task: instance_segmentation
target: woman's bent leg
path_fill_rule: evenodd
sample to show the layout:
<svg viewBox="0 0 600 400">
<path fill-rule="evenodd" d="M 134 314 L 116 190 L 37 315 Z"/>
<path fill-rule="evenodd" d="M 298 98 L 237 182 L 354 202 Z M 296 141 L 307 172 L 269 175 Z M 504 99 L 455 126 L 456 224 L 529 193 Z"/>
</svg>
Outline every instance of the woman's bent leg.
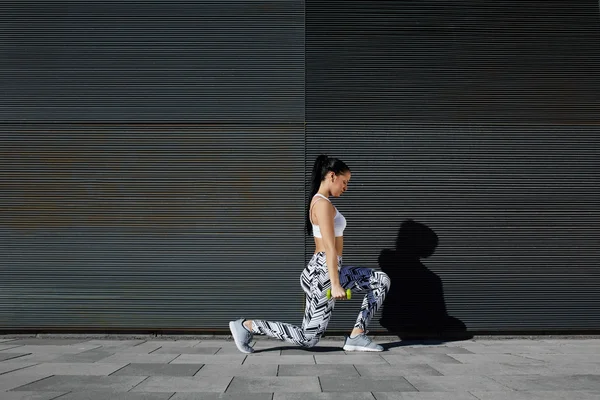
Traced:
<svg viewBox="0 0 600 400">
<path fill-rule="evenodd" d="M 304 270 L 301 276 L 301 280 L 303 288 L 306 294 L 306 304 L 302 327 L 298 327 L 291 324 L 273 321 L 257 320 L 252 320 L 252 332 L 258 334 L 264 335 L 282 340 L 304 347 L 312 347 L 317 344 L 326 329 L 332 313 L 335 303 L 333 299 L 327 299 L 326 294 L 326 290 L 331 287 L 327 272 L 327 268 L 325 264 L 325 257 L 319 257 L 315 256 Z"/>
<path fill-rule="evenodd" d="M 353 267 L 343 267 L 340 272 L 340 283 L 346 289 L 350 288 L 354 292 L 358 292 L 367 291 L 362 303 L 361 308 L 354 327 L 365 331 L 376 311 L 380 309 L 389 290 L 391 282 L 387 274 L 383 272 L 369 268 Z"/>
</svg>

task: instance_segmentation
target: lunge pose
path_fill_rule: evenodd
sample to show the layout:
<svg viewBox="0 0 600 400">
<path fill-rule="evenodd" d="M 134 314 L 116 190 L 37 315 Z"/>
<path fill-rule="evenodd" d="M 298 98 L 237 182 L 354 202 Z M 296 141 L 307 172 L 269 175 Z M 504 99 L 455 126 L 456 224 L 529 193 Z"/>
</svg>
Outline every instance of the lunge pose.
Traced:
<svg viewBox="0 0 600 400">
<path fill-rule="evenodd" d="M 346 338 L 343 349 L 347 351 L 383 351 L 382 347 L 372 342 L 366 334 L 367 327 L 374 314 L 381 306 L 390 287 L 390 278 L 383 272 L 368 268 L 342 266 L 343 234 L 346 224 L 346 219 L 330 201 L 328 197 L 340 197 L 347 189 L 351 174 L 350 170 L 344 162 L 338 159 L 320 155 L 316 160 L 312 172 L 310 196 L 307 209 L 306 226 L 308 233 L 314 235 L 315 253 L 300 275 L 301 286 L 306 295 L 305 313 L 301 327 L 281 322 L 240 319 L 228 323 L 237 348 L 244 353 L 253 353 L 253 349 L 249 344 L 254 334 L 265 335 L 305 347 L 312 347 L 316 345 L 327 328 L 336 300 L 346 299 L 346 289 L 350 289 L 354 292 L 366 292 L 361 308 L 350 336 Z M 326 294 L 328 289 L 332 290 L 330 299 Z"/>
</svg>

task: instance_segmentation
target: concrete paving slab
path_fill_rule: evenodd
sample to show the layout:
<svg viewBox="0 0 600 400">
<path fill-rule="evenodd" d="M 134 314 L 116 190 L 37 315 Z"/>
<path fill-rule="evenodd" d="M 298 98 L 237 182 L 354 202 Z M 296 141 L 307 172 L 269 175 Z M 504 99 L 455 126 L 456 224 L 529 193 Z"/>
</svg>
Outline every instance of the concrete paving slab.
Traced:
<svg viewBox="0 0 600 400">
<path fill-rule="evenodd" d="M 416 391 L 415 387 L 408 382 L 404 377 L 374 377 L 346 378 L 323 376 L 319 378 L 323 392 L 372 392 L 376 390 L 387 392 Z"/>
<path fill-rule="evenodd" d="M 405 376 L 409 375 L 416 376 L 441 376 L 442 374 L 427 364 L 401 364 L 393 366 L 385 365 L 354 365 L 361 377 L 377 377 L 379 376 L 384 377 Z"/>
<path fill-rule="evenodd" d="M 480 400 L 596 400 L 600 399 L 600 391 L 535 391 L 513 392 L 484 392 L 474 391 L 471 393 Z"/>
<path fill-rule="evenodd" d="M 241 394 L 215 393 L 176 393 L 170 400 L 272 400 L 273 393 L 247 393 Z"/>
<path fill-rule="evenodd" d="M 47 346 L 61 346 L 74 345 L 88 342 L 88 339 L 77 339 L 55 338 L 24 338 L 20 339 L 16 339 L 11 341 L 11 345 L 24 345 Z"/>
<path fill-rule="evenodd" d="M 232 355 L 193 355 L 185 354 L 177 356 L 174 360 L 171 361 L 171 364 L 181 364 L 185 363 L 190 364 L 216 364 L 237 365 L 241 365 L 247 356 L 238 352 L 238 354 Z"/>
<path fill-rule="evenodd" d="M 4 360 L 9 360 L 23 362 L 41 363 L 46 362 L 50 362 L 62 356 L 59 354 L 33 354 L 29 353 L 25 354 L 15 353 L 6 353 L 14 355 L 12 357 L 8 357 Z M 2 362 L 1 357 L 4 353 L 0 353 L 0 360 Z"/>
<path fill-rule="evenodd" d="M 444 354 L 413 355 L 401 355 L 389 354 L 384 352 L 381 356 L 384 360 L 390 364 L 394 365 L 403 364 L 420 364 L 433 362 L 443 364 L 461 364 L 461 362 L 455 358 L 451 356 Z M 463 355 L 466 356 L 472 356 L 470 355 Z"/>
<path fill-rule="evenodd" d="M 0 338 L 0 343 L 8 342 L 17 340 L 18 339 L 10 338 Z"/>
<path fill-rule="evenodd" d="M 152 354 L 197 354 L 214 355 L 222 348 L 218 347 L 184 347 L 168 346 L 166 347 L 158 348 L 157 350 L 152 352 Z"/>
<path fill-rule="evenodd" d="M 4 345 L 0 345 L 0 352 L 3 351 L 11 349 L 16 349 L 22 346 L 18 345 L 12 345 L 6 344 Z"/>
<path fill-rule="evenodd" d="M 351 377 L 361 377 L 354 365 L 334 365 L 321 364 L 319 365 L 279 365 L 279 369 L 276 376 L 328 376 Z"/>
<path fill-rule="evenodd" d="M 182 377 L 187 376 L 193 376 L 202 368 L 203 364 L 163 364 L 131 363 L 111 374 L 111 376 L 178 376 Z"/>
<path fill-rule="evenodd" d="M 103 359 L 102 362 L 107 363 L 163 363 L 167 364 L 179 356 L 176 354 L 146 354 L 124 353 L 117 353 Z"/>
<path fill-rule="evenodd" d="M 524 364 L 536 365 L 543 364 L 543 361 L 519 355 L 513 354 L 452 354 L 451 357 L 464 364 L 474 364 L 497 363 Z"/>
<path fill-rule="evenodd" d="M 126 363 L 121 363 L 117 364 L 111 363 L 78 363 L 74 364 L 62 363 L 41 363 L 25 369 L 13 372 L 13 374 L 26 374 L 30 375 L 34 374 L 41 375 L 90 375 L 107 376 L 116 371 L 126 366 Z"/>
<path fill-rule="evenodd" d="M 72 355 L 64 355 L 53 359 L 52 362 L 57 363 L 91 363 L 101 361 L 113 355 L 114 353 L 95 349 Z"/>
<path fill-rule="evenodd" d="M 0 375 L 5 374 L 9 372 L 15 371 L 30 367 L 38 364 L 34 363 L 29 363 L 17 362 L 7 361 L 5 362 L 1 362 L 0 365 Z"/>
<path fill-rule="evenodd" d="M 467 392 L 404 392 L 400 393 L 392 392 L 374 392 L 373 395 L 376 400 L 478 400 L 476 397 Z"/>
<path fill-rule="evenodd" d="M 402 349 L 410 355 L 416 355 L 439 354 L 474 354 L 474 353 L 461 347 L 453 347 L 441 346 L 437 347 L 431 346 L 424 346 L 420 347 L 406 347 Z"/>
<path fill-rule="evenodd" d="M 145 379 L 147 377 L 124 377 L 102 376 L 71 376 L 55 375 L 41 380 L 23 385 L 13 390 L 20 391 L 33 391 L 38 392 L 43 391 L 88 391 L 121 392 L 127 392 Z"/>
<path fill-rule="evenodd" d="M 0 393 L 6 391 L 13 390 L 22 386 L 30 384 L 34 382 L 41 381 L 49 377 L 51 375 L 41 375 L 37 376 L 33 375 L 26 375 L 28 374 L 21 375 L 10 373 L 8 374 L 0 375 Z M 31 389 L 31 391 L 38 391 L 34 389 Z"/>
<path fill-rule="evenodd" d="M 514 354 L 517 356 L 529 359 L 530 360 L 535 360 L 544 362 L 555 363 L 567 364 L 578 363 L 600 363 L 600 357 L 598 357 L 600 352 L 595 352 L 591 351 L 587 354 L 530 354 L 524 353 Z"/>
<path fill-rule="evenodd" d="M 493 379 L 499 383 L 515 390 L 524 391 L 540 391 L 557 390 L 561 391 L 568 390 L 579 390 L 600 391 L 600 375 L 546 375 L 542 376 L 538 375 L 523 375 L 519 376 L 495 376 Z M 476 387 L 472 390 L 478 390 Z"/>
<path fill-rule="evenodd" d="M 512 389 L 497 382 L 493 379 L 483 376 L 405 376 L 406 380 L 412 384 L 418 391 L 425 392 L 466 392 L 474 390 L 487 391 L 512 391 Z"/>
<path fill-rule="evenodd" d="M 253 364 L 276 364 L 280 365 L 289 364 L 315 364 L 315 360 L 314 356 L 310 355 L 300 355 L 278 356 L 256 356 L 253 354 L 249 354 L 246 358 L 243 363 L 244 365 Z"/>
<path fill-rule="evenodd" d="M 273 400 L 374 400 L 373 395 L 369 392 L 362 392 L 344 393 L 337 392 L 333 393 L 274 393 Z"/>
<path fill-rule="evenodd" d="M 4 352 L 0 352 L 0 362 L 2 362 L 8 360 L 14 360 L 18 358 L 26 356 L 32 353 L 14 353 Z"/>
<path fill-rule="evenodd" d="M 167 377 L 159 376 L 157 377 L 149 377 L 131 391 L 134 392 L 194 392 L 212 392 L 223 393 L 231 383 L 232 377 L 228 376 L 213 377 L 207 378 Z"/>
<path fill-rule="evenodd" d="M 34 354 L 53 354 L 58 355 L 71 354 L 75 354 L 94 349 L 100 346 L 84 343 L 69 345 L 24 345 L 7 352 L 29 353 Z"/>
<path fill-rule="evenodd" d="M 321 388 L 317 377 L 234 377 L 231 383 L 227 389 L 227 393 L 274 393 L 284 392 L 288 393 L 293 392 L 321 392 Z"/>
<path fill-rule="evenodd" d="M 122 340 L 100 339 L 93 339 L 86 342 L 87 344 L 104 347 L 118 348 L 123 349 L 123 348 L 135 346 L 146 342 L 147 341 L 142 339 Z"/>
<path fill-rule="evenodd" d="M 500 375 L 519 375 L 542 374 L 547 374 L 552 373 L 548 365 L 544 364 L 531 365 L 523 364 L 495 363 L 486 363 L 464 364 L 457 365 L 451 364 L 446 364 L 430 363 L 429 365 L 443 375 L 448 376 L 458 376 L 485 375 L 489 376 Z"/>
<path fill-rule="evenodd" d="M 354 364 L 358 365 L 375 364 L 389 364 L 386 360 L 379 355 L 381 353 L 364 353 L 362 354 L 356 354 L 351 356 L 347 355 L 315 355 L 314 357 L 317 364 L 334 364 L 338 365 L 343 364 Z"/>
<path fill-rule="evenodd" d="M 211 365 L 205 365 L 193 376 L 198 377 L 227 376 L 277 376 L 278 372 L 278 365 L 274 364 L 266 365 L 223 365 L 213 364 Z M 185 363 L 180 365 L 186 365 Z"/>
<path fill-rule="evenodd" d="M 155 345 L 161 347 L 175 346 L 178 347 L 192 347 L 202 342 L 199 340 L 150 340 L 146 342 L 149 345 Z M 231 340 L 230 343 L 234 343 Z"/>
<path fill-rule="evenodd" d="M 142 344 L 132 346 L 128 346 L 118 350 L 115 350 L 115 353 L 128 354 L 132 353 L 135 354 L 148 354 L 153 353 L 161 348 L 160 346 L 146 343 L 140 343 Z M 113 350 L 119 346 L 112 346 Z"/>
<path fill-rule="evenodd" d="M 98 392 L 83 391 L 81 392 L 71 392 L 55 400 L 169 400 L 174 393 L 133 393 L 129 392 L 123 393 L 110 393 L 98 391 Z"/>
<path fill-rule="evenodd" d="M 67 393 L 68 392 L 0 392 L 0 399 L 5 400 L 54 400 Z"/>
</svg>

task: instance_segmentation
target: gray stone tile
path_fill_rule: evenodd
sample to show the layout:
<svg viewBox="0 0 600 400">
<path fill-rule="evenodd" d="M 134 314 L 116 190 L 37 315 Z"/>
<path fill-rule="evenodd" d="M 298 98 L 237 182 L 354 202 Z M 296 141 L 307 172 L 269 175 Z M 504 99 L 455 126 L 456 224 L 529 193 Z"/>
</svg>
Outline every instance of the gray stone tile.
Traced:
<svg viewBox="0 0 600 400">
<path fill-rule="evenodd" d="M 8 360 L 11 360 L 16 361 L 16 359 L 17 359 L 28 355 L 32 353 L 14 353 L 4 352 L 0 352 L 0 362 Z"/>
<path fill-rule="evenodd" d="M 23 370 L 13 372 L 13 374 L 20 374 L 55 375 L 90 375 L 107 376 L 127 365 L 126 363 L 115 364 L 105 363 L 78 363 L 74 364 L 62 363 L 41 363 Z"/>
<path fill-rule="evenodd" d="M 90 350 L 98 347 L 98 346 L 85 343 L 79 343 L 81 344 L 65 345 L 24 345 L 14 349 L 10 352 L 26 353 L 39 354 L 53 354 L 58 355 L 71 354 L 75 354 Z"/>
<path fill-rule="evenodd" d="M 131 392 L 216 392 L 221 393 L 225 391 L 233 378 L 229 376 L 215 376 L 208 378 L 204 378 L 170 377 L 158 376 L 156 377 L 150 377 L 134 388 Z"/>
<path fill-rule="evenodd" d="M 203 364 L 154 364 L 132 363 L 117 371 L 111 374 L 111 376 L 190 376 L 194 376 L 199 371 Z"/>
<path fill-rule="evenodd" d="M 0 343 L 8 342 L 17 340 L 18 339 L 10 338 L 0 338 Z"/>
<path fill-rule="evenodd" d="M 227 376 L 277 376 L 278 366 L 273 364 L 271 365 L 235 365 L 231 366 L 225 365 L 212 364 L 210 365 L 205 365 L 193 376 L 198 377 Z"/>
<path fill-rule="evenodd" d="M 220 349 L 220 347 L 184 347 L 169 346 L 160 348 L 151 354 L 194 354 L 213 355 L 217 353 Z"/>
<path fill-rule="evenodd" d="M 450 364 L 461 364 L 461 362 L 451 356 L 443 354 L 414 355 L 406 355 L 386 354 L 382 354 L 381 357 L 387 362 L 393 365 L 406 364 L 427 364 L 433 362 L 437 363 Z M 462 355 L 465 356 L 471 356 L 469 355 Z"/>
<path fill-rule="evenodd" d="M 427 364 L 401 364 L 397 365 L 354 365 L 362 377 L 380 376 L 382 377 L 389 376 L 387 377 L 398 376 L 441 376 L 442 374 Z"/>
<path fill-rule="evenodd" d="M 282 355 L 344 355 L 346 354 L 341 347 L 322 347 L 317 349 L 319 350 L 310 351 L 310 349 L 298 349 L 300 348 L 292 349 L 282 349 L 281 352 Z"/>
<path fill-rule="evenodd" d="M 487 392 L 473 391 L 472 394 L 481 400 L 596 400 L 600 399 L 600 391 L 534 391 L 512 392 L 499 392 L 491 391 Z"/>
<path fill-rule="evenodd" d="M 495 376 L 494 380 L 510 388 L 521 391 L 568 390 L 583 390 L 600 391 L 600 375 L 556 375 L 552 376 L 526 375 L 521 376 Z M 474 388 L 476 391 L 478 388 Z"/>
<path fill-rule="evenodd" d="M 115 353 L 98 350 L 91 350 L 80 353 L 71 355 L 64 355 L 53 359 L 52 362 L 57 363 L 91 363 L 101 361 L 113 355 Z"/>
<path fill-rule="evenodd" d="M 95 339 L 85 342 L 88 344 L 96 346 L 116 348 L 123 348 L 135 346 L 147 342 L 144 340 L 133 339 L 129 340 L 122 340 L 100 339 Z"/>
<path fill-rule="evenodd" d="M 154 345 L 162 348 L 163 347 L 173 346 L 178 347 L 192 347 L 202 342 L 199 340 L 150 340 L 146 342 L 149 345 Z M 234 343 L 232 341 L 228 343 Z"/>
<path fill-rule="evenodd" d="M 353 364 L 351 365 L 320 364 L 318 365 L 280 365 L 277 376 L 329 376 L 352 377 L 358 377 L 360 376 Z"/>
<path fill-rule="evenodd" d="M 219 356 L 224 355 L 238 355 L 243 354 L 235 346 L 231 347 L 232 346 L 225 346 L 227 347 L 222 347 L 214 354 Z M 272 349 L 260 350 L 255 349 L 255 352 L 251 354 L 254 356 L 261 356 L 266 355 L 273 356 L 277 356 L 281 355 L 281 350 L 276 349 Z"/>
<path fill-rule="evenodd" d="M 0 375 L 3 374 L 10 372 L 19 370 L 30 367 L 38 364 L 34 363 L 24 363 L 20 362 L 6 361 L 8 362 L 4 362 L 0 363 Z"/>
<path fill-rule="evenodd" d="M 55 375 L 33 383 L 30 383 L 13 390 L 24 391 L 99 391 L 122 392 L 128 391 L 143 381 L 146 377 L 124 377 L 102 376 L 69 376 Z"/>
<path fill-rule="evenodd" d="M 511 389 L 501 384 L 490 378 L 482 376 L 407 376 L 405 377 L 418 391 L 425 392 L 465 392 L 474 390 L 507 391 L 511 391 Z"/>
<path fill-rule="evenodd" d="M 443 364 L 431 363 L 430 366 L 438 371 L 443 375 L 448 376 L 471 375 L 486 375 L 490 376 L 499 375 L 517 375 L 540 374 L 547 374 L 551 372 L 547 365 L 543 364 L 536 365 L 520 364 L 498 363 L 488 363 L 466 364 L 455 365 L 453 364 Z"/>
<path fill-rule="evenodd" d="M 338 392 L 334 393 L 274 393 L 273 400 L 374 400 L 373 395 L 369 392 L 363 392 L 343 393 Z"/>
<path fill-rule="evenodd" d="M 405 347 L 404 350 L 409 354 L 415 355 L 436 354 L 474 354 L 474 353 L 466 349 L 459 347 L 433 346 L 419 346 L 417 347 Z"/>
<path fill-rule="evenodd" d="M 22 386 L 30 384 L 34 382 L 40 381 L 45 379 L 49 377 L 49 375 L 42 375 L 38 376 L 32 375 L 22 375 L 11 373 L 8 374 L 0 375 L 0 392 L 5 391 L 13 390 Z M 30 391 L 38 391 L 33 389 Z"/>
<path fill-rule="evenodd" d="M 243 363 L 244 365 L 253 364 L 276 364 L 280 365 L 287 364 L 315 364 L 315 358 L 311 355 L 301 355 L 279 356 L 256 356 L 250 353 L 246 358 Z"/>
<path fill-rule="evenodd" d="M 170 400 L 271 400 L 273 395 L 272 393 L 250 393 L 238 394 L 234 393 L 230 394 L 226 393 L 176 393 Z"/>
<path fill-rule="evenodd" d="M 23 345 L 46 346 L 61 346 L 74 345 L 88 342 L 87 339 L 72 339 L 50 338 L 24 338 L 20 339 L 12 340 L 10 344 L 13 345 Z"/>
<path fill-rule="evenodd" d="M 115 353 L 126 354 L 131 354 L 129 353 L 138 354 L 147 354 L 154 353 L 162 347 L 155 345 L 146 343 L 142 343 L 138 345 L 124 347 L 118 350 L 114 350 Z M 112 349 L 116 349 L 113 346 Z M 110 348 L 112 347 L 107 347 Z"/>
<path fill-rule="evenodd" d="M 600 359 L 598 356 L 599 353 L 590 351 L 588 354 L 532 354 L 528 353 L 524 354 L 521 353 L 514 356 L 519 356 L 528 360 L 531 362 L 540 361 L 545 362 L 566 364 L 587 363 L 600 363 Z"/>
<path fill-rule="evenodd" d="M 317 364 L 353 364 L 357 365 L 376 364 L 388 364 L 388 362 L 377 353 L 370 354 L 342 355 L 314 355 Z"/>
<path fill-rule="evenodd" d="M 102 362 L 107 363 L 169 363 L 179 356 L 176 354 L 151 354 L 117 353 L 103 359 Z"/>
<path fill-rule="evenodd" d="M 270 393 L 246 393 L 242 394 L 214 393 L 176 393 L 170 400 L 271 400 L 273 395 Z"/>
<path fill-rule="evenodd" d="M 53 400 L 58 398 L 67 392 L 2 392 L 0 395 L 2 400 Z"/>
<path fill-rule="evenodd" d="M 133 393 L 129 392 L 125 393 L 111 393 L 107 396 L 107 392 L 103 392 L 99 391 L 95 392 L 91 391 L 83 391 L 79 392 L 71 392 L 55 400 L 169 400 L 174 393 Z"/>
<path fill-rule="evenodd" d="M 319 384 L 318 378 L 314 377 L 235 377 L 227 389 L 227 393 L 253 393 L 294 392 L 321 392 L 321 388 Z"/>
<path fill-rule="evenodd" d="M 17 345 L 13 345 L 5 344 L 4 345 L 0 345 L 0 352 L 3 351 L 11 349 L 17 349 L 22 346 Z M 19 350 L 14 350 L 17 351 Z"/>
<path fill-rule="evenodd" d="M 22 362 L 40 363 L 52 361 L 62 356 L 59 354 L 30 354 L 32 353 L 24 354 L 18 354 L 17 352 L 17 356 L 13 357 L 7 358 L 7 360 Z M 4 353 L 0 353 L 0 356 Z M 11 352 L 7 354 L 12 354 Z"/>
<path fill-rule="evenodd" d="M 537 360 L 533 359 L 511 354 L 454 354 L 449 356 L 457 360 L 461 363 L 466 364 L 474 364 L 497 363 L 524 364 L 538 365 L 544 363 Z"/>
<path fill-rule="evenodd" d="M 391 378 L 387 377 L 351 378 L 345 378 L 323 376 L 319 378 L 323 392 L 372 392 L 376 390 L 388 392 L 403 391 L 417 391 L 404 377 L 395 377 Z"/>
<path fill-rule="evenodd" d="M 216 364 L 237 365 L 241 365 L 247 356 L 238 352 L 238 354 L 232 355 L 193 355 L 185 354 L 177 356 L 170 364 Z"/>
<path fill-rule="evenodd" d="M 400 393 L 394 392 L 374 392 L 373 395 L 376 400 L 478 400 L 476 397 L 467 392 L 404 392 Z"/>
</svg>

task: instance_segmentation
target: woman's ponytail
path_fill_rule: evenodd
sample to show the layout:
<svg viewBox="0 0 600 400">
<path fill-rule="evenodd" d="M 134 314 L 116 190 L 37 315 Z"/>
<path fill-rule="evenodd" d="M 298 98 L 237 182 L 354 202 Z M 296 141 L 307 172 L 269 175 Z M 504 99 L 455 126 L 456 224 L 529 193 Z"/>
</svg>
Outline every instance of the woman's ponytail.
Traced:
<svg viewBox="0 0 600 400">
<path fill-rule="evenodd" d="M 311 235 L 312 233 L 312 225 L 310 219 L 310 207 L 312 199 L 319 189 L 321 181 L 328 170 L 329 159 L 326 155 L 322 154 L 316 158 L 314 163 L 312 172 L 311 177 L 309 195 L 307 201 L 306 228 L 308 234 Z"/>
</svg>

